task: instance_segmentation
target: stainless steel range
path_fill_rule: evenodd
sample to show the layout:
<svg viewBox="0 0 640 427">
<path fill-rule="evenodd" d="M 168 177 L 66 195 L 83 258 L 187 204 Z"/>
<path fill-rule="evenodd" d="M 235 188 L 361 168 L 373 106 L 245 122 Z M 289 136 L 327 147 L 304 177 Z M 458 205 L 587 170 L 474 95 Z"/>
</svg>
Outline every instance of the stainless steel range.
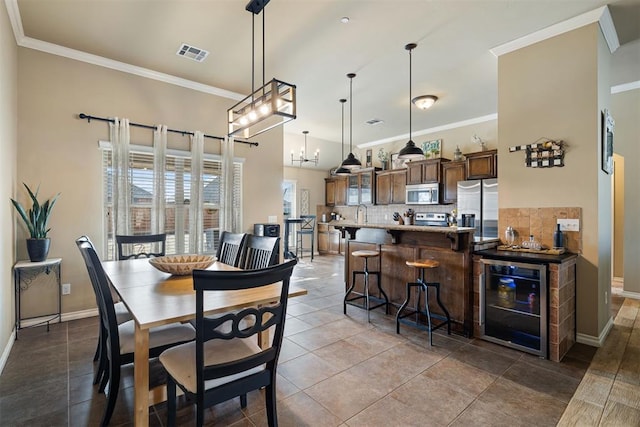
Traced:
<svg viewBox="0 0 640 427">
<path fill-rule="evenodd" d="M 415 225 L 424 226 L 436 226 L 445 227 L 449 226 L 449 213 L 436 213 L 424 212 L 422 213 L 416 213 L 414 223 Z"/>
</svg>

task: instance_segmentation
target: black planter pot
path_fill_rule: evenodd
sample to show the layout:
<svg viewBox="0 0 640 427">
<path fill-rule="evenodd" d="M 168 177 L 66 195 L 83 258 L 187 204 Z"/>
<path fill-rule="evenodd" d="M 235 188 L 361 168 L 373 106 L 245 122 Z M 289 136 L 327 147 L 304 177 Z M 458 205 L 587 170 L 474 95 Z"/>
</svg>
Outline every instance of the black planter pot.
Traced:
<svg viewBox="0 0 640 427">
<path fill-rule="evenodd" d="M 50 244 L 50 238 L 42 239 L 37 239 L 31 238 L 26 240 L 27 245 L 27 249 L 29 256 L 31 262 L 38 262 L 45 261 L 48 255 Z"/>
</svg>

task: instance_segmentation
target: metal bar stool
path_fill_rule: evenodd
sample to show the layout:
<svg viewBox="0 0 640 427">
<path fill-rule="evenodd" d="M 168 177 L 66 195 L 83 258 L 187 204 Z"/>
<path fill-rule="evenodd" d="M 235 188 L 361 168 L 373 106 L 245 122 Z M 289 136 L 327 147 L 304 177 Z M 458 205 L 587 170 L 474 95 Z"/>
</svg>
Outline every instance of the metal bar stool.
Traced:
<svg viewBox="0 0 640 427">
<path fill-rule="evenodd" d="M 451 319 L 449 313 L 440 298 L 440 282 L 429 282 L 425 281 L 425 270 L 438 268 L 440 264 L 439 261 L 428 259 L 413 261 L 406 261 L 407 266 L 420 269 L 420 276 L 417 280 L 417 282 L 407 283 L 406 292 L 406 298 L 399 309 L 396 315 L 396 332 L 400 334 L 400 322 L 408 324 L 423 330 L 427 330 L 429 334 L 429 341 L 431 346 L 433 345 L 432 338 L 432 332 L 437 329 L 446 325 L 448 334 L 451 335 Z M 444 316 L 431 313 L 429 307 L 429 287 L 435 288 L 436 292 L 436 299 L 437 303 L 444 313 Z M 417 300 L 413 310 L 409 309 L 407 313 L 403 313 L 409 303 L 411 295 L 411 289 L 417 286 Z M 425 311 L 420 311 L 420 304 L 421 294 L 424 289 L 425 296 Z M 419 322 L 419 314 L 424 314 L 427 321 L 427 327 Z M 431 320 L 433 317 L 443 322 L 434 326 Z M 409 320 L 404 318 L 415 314 L 415 320 Z"/>
<path fill-rule="evenodd" d="M 380 271 L 369 271 L 368 266 L 368 259 L 379 256 L 379 251 L 369 250 L 358 250 L 351 253 L 353 257 L 364 259 L 364 270 L 360 271 L 353 271 L 353 278 L 352 283 L 345 295 L 344 302 L 344 314 L 347 315 L 347 304 L 355 306 L 359 308 L 367 310 L 367 321 L 370 322 L 370 310 L 383 306 L 385 306 L 385 314 L 389 314 L 389 301 L 386 293 L 382 290 L 380 282 L 381 276 Z M 379 292 L 379 297 L 371 296 L 369 290 L 369 275 L 377 275 L 377 285 Z M 360 294 L 354 291 L 357 274 L 364 274 L 364 294 Z M 364 299 L 364 304 L 359 304 L 353 302 L 360 299 Z M 371 300 L 378 304 L 371 306 Z M 356 296 L 350 297 L 350 293 L 355 293 Z"/>
</svg>

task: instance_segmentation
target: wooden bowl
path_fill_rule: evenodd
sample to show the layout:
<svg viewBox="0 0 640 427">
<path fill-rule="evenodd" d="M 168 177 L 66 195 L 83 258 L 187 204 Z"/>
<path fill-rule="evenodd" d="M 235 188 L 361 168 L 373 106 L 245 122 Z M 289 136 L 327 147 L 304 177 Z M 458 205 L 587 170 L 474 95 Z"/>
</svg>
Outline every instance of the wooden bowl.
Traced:
<svg viewBox="0 0 640 427">
<path fill-rule="evenodd" d="M 215 256 L 206 255 L 186 254 L 184 255 L 175 255 L 150 258 L 149 263 L 158 270 L 177 276 L 190 275 L 194 269 L 205 269 L 215 262 Z"/>
</svg>

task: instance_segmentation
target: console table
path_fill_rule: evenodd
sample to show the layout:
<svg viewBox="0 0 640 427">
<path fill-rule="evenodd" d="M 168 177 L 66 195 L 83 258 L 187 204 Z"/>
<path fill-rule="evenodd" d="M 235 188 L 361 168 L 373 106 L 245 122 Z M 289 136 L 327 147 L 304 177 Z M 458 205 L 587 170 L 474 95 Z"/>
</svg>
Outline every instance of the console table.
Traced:
<svg viewBox="0 0 640 427">
<path fill-rule="evenodd" d="M 47 324 L 47 331 L 49 331 L 49 323 L 57 319 L 61 323 L 61 258 L 52 258 L 41 262 L 19 261 L 13 266 L 14 274 L 14 281 L 16 297 L 15 300 L 15 319 L 16 339 L 18 339 L 18 330 L 21 329 L 21 322 L 25 320 L 37 319 L 35 323 L 28 326 L 29 327 Z M 43 274 L 49 275 L 54 274 L 56 287 L 55 291 L 57 295 L 57 311 L 40 314 L 33 316 L 22 318 L 22 294 L 35 284 L 37 280 Z"/>
</svg>

